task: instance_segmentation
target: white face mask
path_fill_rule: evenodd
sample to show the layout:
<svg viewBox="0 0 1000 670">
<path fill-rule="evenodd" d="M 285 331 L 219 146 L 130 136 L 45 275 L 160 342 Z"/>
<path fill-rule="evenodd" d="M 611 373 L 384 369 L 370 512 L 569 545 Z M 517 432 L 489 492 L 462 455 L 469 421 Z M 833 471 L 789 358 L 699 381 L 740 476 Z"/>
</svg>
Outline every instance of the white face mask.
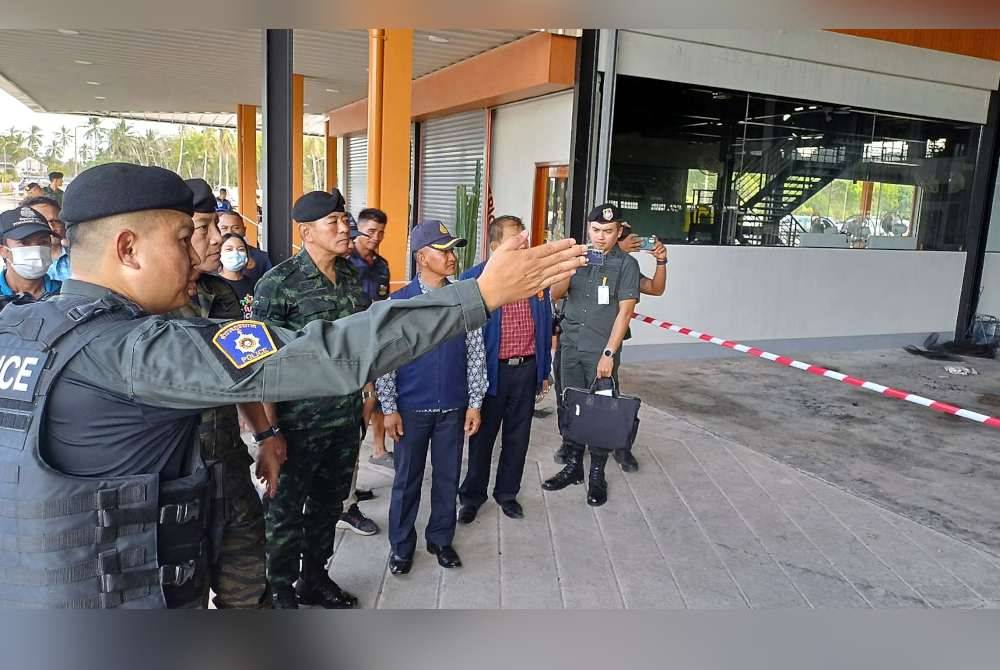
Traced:
<svg viewBox="0 0 1000 670">
<path fill-rule="evenodd" d="M 12 258 L 10 264 L 12 268 L 17 274 L 25 279 L 33 280 L 44 276 L 52 263 L 51 246 L 30 246 L 28 247 L 10 247 Z"/>
<path fill-rule="evenodd" d="M 221 253 L 221 263 L 225 270 L 232 272 L 238 272 L 245 268 L 247 261 L 247 254 L 240 251 L 226 251 Z"/>
</svg>

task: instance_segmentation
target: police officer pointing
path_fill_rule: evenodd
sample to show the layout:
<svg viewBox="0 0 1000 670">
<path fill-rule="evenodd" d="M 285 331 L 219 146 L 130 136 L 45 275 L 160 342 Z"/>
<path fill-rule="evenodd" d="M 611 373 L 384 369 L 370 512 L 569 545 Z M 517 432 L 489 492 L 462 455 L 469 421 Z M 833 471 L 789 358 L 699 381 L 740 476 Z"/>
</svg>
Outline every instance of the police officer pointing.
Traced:
<svg viewBox="0 0 1000 670">
<path fill-rule="evenodd" d="M 316 321 L 297 333 L 251 321 L 170 320 L 157 316 L 186 304 L 198 259 L 191 248 L 193 193 L 176 174 L 160 168 L 111 163 L 82 172 L 67 189 L 63 214 L 74 255 L 72 274 L 59 296 L 27 305 L 10 305 L 0 313 L 0 514 L 0 605 L 7 607 L 150 608 L 200 606 L 210 549 L 209 539 L 217 518 L 209 506 L 216 493 L 198 452 L 198 422 L 202 408 L 251 401 L 271 402 L 352 393 L 371 379 L 486 321 L 487 311 L 528 296 L 572 274 L 583 263 L 582 248 L 566 241 L 526 250 L 523 236 L 499 251 L 477 282 L 466 281 L 417 299 L 382 303 L 363 313 L 335 323 Z"/>
</svg>

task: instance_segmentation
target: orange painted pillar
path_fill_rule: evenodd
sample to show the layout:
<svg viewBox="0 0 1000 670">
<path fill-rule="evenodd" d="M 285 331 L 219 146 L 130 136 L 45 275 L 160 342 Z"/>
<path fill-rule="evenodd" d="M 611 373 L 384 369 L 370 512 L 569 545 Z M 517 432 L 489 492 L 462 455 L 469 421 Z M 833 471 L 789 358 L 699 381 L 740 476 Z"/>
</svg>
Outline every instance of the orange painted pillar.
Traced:
<svg viewBox="0 0 1000 670">
<path fill-rule="evenodd" d="M 292 85 L 291 117 L 292 125 L 292 203 L 303 194 L 304 180 L 303 122 L 304 118 L 304 75 L 293 74 Z M 301 248 L 301 237 L 297 226 L 293 226 L 292 235 L 293 247 Z"/>
<path fill-rule="evenodd" d="M 330 135 L 330 122 L 326 120 L 325 127 L 326 143 L 325 152 L 326 166 L 325 177 L 325 185 L 327 192 L 338 186 L 337 160 L 338 156 L 338 137 Z"/>
<path fill-rule="evenodd" d="M 413 29 L 385 29 L 383 35 L 381 103 L 379 116 L 381 120 L 379 172 L 379 189 L 376 200 L 372 199 L 370 171 L 368 205 L 378 207 L 386 212 L 389 221 L 384 239 L 380 247 L 380 253 L 390 264 L 392 289 L 405 285 L 405 269 L 407 264 L 410 176 L 410 155 L 413 55 Z M 371 142 L 373 126 L 369 125 L 369 142 Z M 369 168 L 371 168 L 371 154 L 369 154 Z"/>
<path fill-rule="evenodd" d="M 369 29 L 369 69 L 367 156 L 367 206 L 372 207 L 380 207 L 381 191 L 384 90 L 384 56 L 386 33 L 385 29 Z"/>
<path fill-rule="evenodd" d="M 258 239 L 256 200 L 257 181 L 256 120 L 257 110 L 256 106 L 239 104 L 237 108 L 237 174 L 239 193 L 239 211 L 245 217 L 248 242 L 256 246 Z"/>
</svg>

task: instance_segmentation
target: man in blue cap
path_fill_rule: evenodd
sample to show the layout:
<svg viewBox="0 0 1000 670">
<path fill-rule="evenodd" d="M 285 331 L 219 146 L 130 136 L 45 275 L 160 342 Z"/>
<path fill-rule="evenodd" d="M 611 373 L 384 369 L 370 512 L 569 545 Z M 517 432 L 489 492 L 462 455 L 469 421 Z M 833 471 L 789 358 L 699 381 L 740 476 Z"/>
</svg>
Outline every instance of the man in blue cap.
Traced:
<svg viewBox="0 0 1000 670">
<path fill-rule="evenodd" d="M 417 541 L 415 527 L 428 448 L 430 447 L 432 464 L 431 513 L 425 533 L 427 549 L 444 568 L 461 567 L 461 560 L 452 545 L 456 524 L 456 502 L 464 441 L 463 434 L 470 436 L 479 431 L 480 410 L 488 385 L 484 344 L 481 330 L 477 329 L 450 339 L 395 371 L 382 376 L 376 382 L 377 393 L 385 418 L 386 434 L 395 441 L 395 473 L 389 510 L 390 570 L 395 575 L 410 572 Z M 415 297 L 447 286 L 458 268 L 453 248 L 467 245 L 467 240 L 454 237 L 441 221 L 425 219 L 411 231 L 410 248 L 415 257 L 417 277 L 404 288 L 391 294 L 390 301 Z"/>
<path fill-rule="evenodd" d="M 0 255 L 6 265 L 0 274 L 0 306 L 14 300 L 16 296 L 21 296 L 20 300 L 39 299 L 46 295 L 60 292 L 61 282 L 46 276 L 52 262 L 51 253 L 51 240 L 52 232 L 45 217 L 33 208 L 22 206 L 0 214 Z"/>
</svg>

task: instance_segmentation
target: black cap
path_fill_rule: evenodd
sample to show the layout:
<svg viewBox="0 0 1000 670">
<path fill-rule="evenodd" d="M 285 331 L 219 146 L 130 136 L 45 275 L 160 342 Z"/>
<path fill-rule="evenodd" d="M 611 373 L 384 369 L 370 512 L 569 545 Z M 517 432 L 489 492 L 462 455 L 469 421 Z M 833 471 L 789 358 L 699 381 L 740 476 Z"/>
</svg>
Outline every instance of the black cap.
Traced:
<svg viewBox="0 0 1000 670">
<path fill-rule="evenodd" d="M 622 217 L 621 212 L 618 207 L 610 203 L 606 203 L 597 206 L 592 209 L 588 215 L 587 222 L 594 222 L 607 223 L 616 222 L 622 222 Z"/>
<path fill-rule="evenodd" d="M 186 185 L 190 188 L 193 194 L 193 209 L 195 213 L 216 213 L 216 199 L 208 182 L 200 178 L 184 180 Z"/>
<path fill-rule="evenodd" d="M 333 193 L 328 193 L 324 191 L 313 191 L 305 194 L 296 201 L 291 212 L 292 219 L 300 223 L 304 223 L 316 221 L 335 212 L 345 212 L 345 201 L 339 190 L 335 189 Z"/>
<path fill-rule="evenodd" d="M 178 211 L 189 215 L 193 214 L 193 195 L 191 190 L 180 176 L 164 168 L 123 163 L 108 163 L 91 168 L 81 173 L 70 183 L 65 192 L 61 217 L 68 227 L 81 223 L 119 214 L 161 209 Z"/>
<path fill-rule="evenodd" d="M 53 234 L 45 217 L 31 207 L 23 206 L 3 212 L 0 216 L 0 238 L 21 240 L 31 235 L 42 232 Z"/>
</svg>

